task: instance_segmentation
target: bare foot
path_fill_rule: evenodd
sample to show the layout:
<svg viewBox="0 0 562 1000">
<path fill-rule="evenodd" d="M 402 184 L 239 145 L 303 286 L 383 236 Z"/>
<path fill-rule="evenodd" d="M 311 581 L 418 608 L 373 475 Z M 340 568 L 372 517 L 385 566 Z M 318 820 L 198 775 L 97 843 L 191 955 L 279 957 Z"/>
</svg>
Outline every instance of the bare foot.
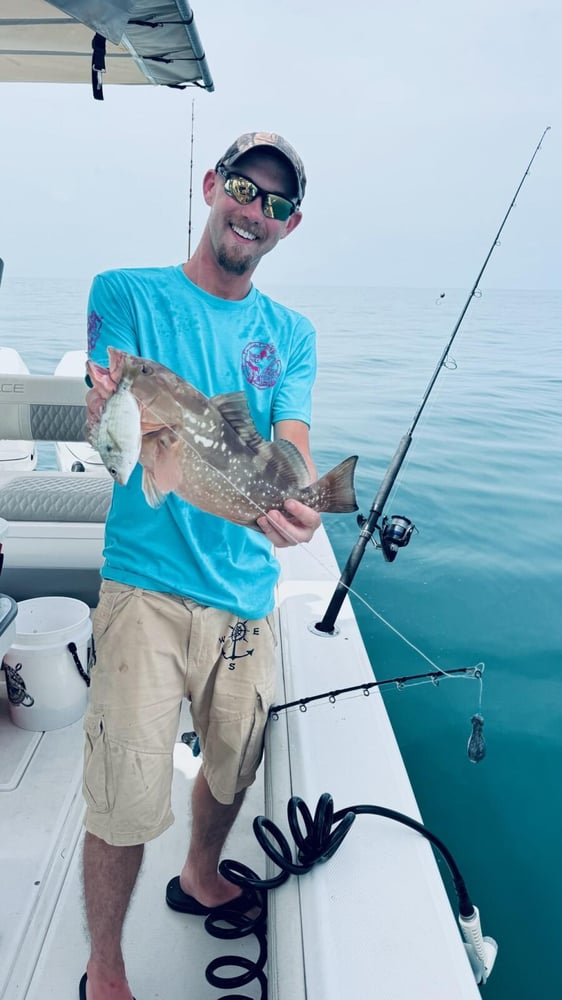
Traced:
<svg viewBox="0 0 562 1000">
<path fill-rule="evenodd" d="M 118 975 L 110 975 L 103 971 L 97 969 L 94 963 L 90 961 L 87 966 L 86 996 L 87 1000 L 133 1000 L 131 992 L 125 977 Z"/>
<path fill-rule="evenodd" d="M 195 878 L 191 878 L 189 874 L 182 871 L 179 877 L 181 889 L 186 893 L 193 896 L 198 902 L 207 907 L 214 907 L 219 906 L 238 898 L 241 894 L 241 889 L 217 873 L 214 885 L 203 885 Z"/>
</svg>

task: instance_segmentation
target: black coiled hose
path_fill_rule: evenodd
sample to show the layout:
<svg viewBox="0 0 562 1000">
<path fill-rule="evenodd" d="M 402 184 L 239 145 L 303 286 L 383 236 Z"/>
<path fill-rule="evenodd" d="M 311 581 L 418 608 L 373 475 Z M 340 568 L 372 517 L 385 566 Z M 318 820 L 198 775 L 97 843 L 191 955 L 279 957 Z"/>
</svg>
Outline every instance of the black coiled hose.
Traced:
<svg viewBox="0 0 562 1000">
<path fill-rule="evenodd" d="M 221 914 L 215 913 L 206 917 L 205 926 L 208 933 L 217 938 L 225 940 L 232 940 L 255 934 L 259 947 L 259 954 L 255 961 L 239 956 L 226 955 L 215 959 L 208 965 L 205 973 L 208 983 L 218 988 L 241 988 L 256 980 L 261 986 L 260 1000 L 267 1000 L 267 980 L 263 970 L 267 959 L 267 893 L 258 888 L 254 890 L 255 904 L 245 913 L 230 910 L 225 906 Z M 228 866 L 227 878 L 232 882 L 247 889 L 252 888 L 259 879 L 254 871 L 241 863 L 234 861 L 226 860 L 220 864 L 221 873 Z M 252 1000 L 246 995 L 236 993 L 218 998 L 218 1000 Z M 226 975 L 224 970 L 233 968 L 242 970 L 234 975 Z"/>
<path fill-rule="evenodd" d="M 393 820 L 409 827 L 425 837 L 442 855 L 450 871 L 458 901 L 460 915 L 467 918 L 475 912 L 463 878 L 453 857 L 443 842 L 420 823 L 407 815 L 382 806 L 359 804 L 334 812 L 333 800 L 327 792 L 319 798 L 313 817 L 306 803 L 296 795 L 291 798 L 287 807 L 288 823 L 296 848 L 296 861 L 287 839 L 277 825 L 265 816 L 257 816 L 253 822 L 254 833 L 262 849 L 280 870 L 279 874 L 269 879 L 260 879 L 256 873 L 241 863 L 226 859 L 218 866 L 222 875 L 244 890 L 253 890 L 256 895 L 257 916 L 229 911 L 225 908 L 222 915 L 211 915 L 206 918 L 205 925 L 208 932 L 217 938 L 228 939 L 238 938 L 254 933 L 259 943 L 259 955 L 255 962 L 243 957 L 226 955 L 211 962 L 206 971 L 207 982 L 219 988 L 239 988 L 257 980 L 261 987 L 260 1000 L 267 999 L 267 981 L 263 971 L 267 957 L 267 892 L 280 886 L 292 875 L 301 876 L 310 871 L 315 864 L 327 861 L 334 855 L 347 835 L 358 815 L 375 815 Z M 231 976 L 217 975 L 220 970 L 228 967 L 242 969 L 238 975 Z M 217 1000 L 252 1000 L 245 994 L 230 994 Z"/>
</svg>

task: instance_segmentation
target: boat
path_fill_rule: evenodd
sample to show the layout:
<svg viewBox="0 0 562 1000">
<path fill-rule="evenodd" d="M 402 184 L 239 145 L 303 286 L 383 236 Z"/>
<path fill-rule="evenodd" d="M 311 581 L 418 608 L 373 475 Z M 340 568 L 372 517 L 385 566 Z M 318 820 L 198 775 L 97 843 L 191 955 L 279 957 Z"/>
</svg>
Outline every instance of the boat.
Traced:
<svg viewBox="0 0 562 1000">
<path fill-rule="evenodd" d="M 57 468 L 64 471 L 105 477 L 109 474 L 97 450 L 86 440 L 80 441 L 55 441 L 55 448 Z M 54 374 L 63 377 L 70 376 L 83 377 L 86 369 L 87 352 L 83 350 L 66 351 L 56 366 Z"/>
<path fill-rule="evenodd" d="M 135 85 L 148 84 L 180 88 L 192 85 L 212 92 L 214 85 L 192 10 L 188 0 L 109 0 L 72 0 L 56 3 L 45 0 L 4 0 L 1 13 L 0 82 L 91 84 L 94 100 L 104 100 L 104 84 Z"/>
<path fill-rule="evenodd" d="M 9 441 L 0 439 L 0 473 L 11 470 L 22 471 L 32 471 L 37 466 L 37 449 L 34 441 Z M 29 369 L 15 348 L 0 347 L 0 374 L 7 376 L 18 376 L 22 374 L 29 374 Z M 4 391 L 9 392 L 10 381 L 6 378 Z"/>
<path fill-rule="evenodd" d="M 258 918 L 250 933 L 227 940 L 208 933 L 203 919 L 174 913 L 165 906 L 164 886 L 183 860 L 188 833 L 186 802 L 199 765 L 188 708 L 183 708 L 174 757 L 174 826 L 149 846 L 124 933 L 129 981 L 139 1000 L 241 997 L 301 1000 L 383 997 L 390 1000 L 476 1000 L 493 967 L 497 949 L 494 939 L 482 936 L 476 908 L 469 912 L 461 875 L 453 864 L 454 888 L 461 897 L 459 917 L 449 898 L 450 882 L 431 845 L 348 596 L 341 601 L 337 619 L 328 631 L 321 627 L 340 570 L 323 527 L 308 545 L 278 551 L 282 570 L 277 589 L 278 673 L 277 703 L 268 725 L 264 761 L 226 847 L 234 876 L 274 879 L 281 884 L 267 892 L 267 918 Z M 81 794 L 82 718 L 54 727 L 25 728 L 21 720 L 32 691 L 22 684 L 24 669 L 17 659 L 30 628 L 17 631 L 30 603 L 56 599 L 95 608 L 102 557 L 104 524 L 113 486 L 108 476 L 78 474 L 66 465 L 56 470 L 0 470 L 0 653 L 4 666 L 0 695 L 0 834 L 3 886 L 0 908 L 0 1000 L 76 997 L 88 954 L 80 881 L 83 802 Z M 190 46 L 192 83 L 213 89 L 192 13 L 186 1 L 68 0 L 63 4 L 18 0 L 0 22 L 4 39 L 0 60 L 0 80 L 83 81 L 87 62 L 95 97 L 99 100 L 101 37 L 106 39 L 107 80 L 171 84 L 154 55 L 162 49 L 147 22 L 171 22 L 177 45 Z M 18 373 L 16 393 L 2 390 L 8 379 L 0 367 L 0 438 L 84 444 L 85 379 L 62 368 L 52 376 Z M 59 653 L 75 681 L 76 660 L 65 641 Z M 174 87 L 188 83 L 183 61 L 175 67 Z"/>
<path fill-rule="evenodd" d="M 97 450 L 86 440 L 61 441 L 57 440 L 54 442 L 56 466 L 59 470 L 105 477 L 109 475 Z M 37 467 L 38 451 L 36 441 L 0 440 L 0 474 L 11 471 L 24 472 L 32 471 Z M 54 374 L 61 376 L 84 376 L 87 355 L 85 350 L 70 350 L 65 352 L 56 365 Z M 29 374 L 29 370 L 16 348 L 0 347 L 0 372 L 6 376 L 12 375 Z M 10 390 L 10 382 L 7 378 L 4 383 L 6 393 Z"/>
</svg>

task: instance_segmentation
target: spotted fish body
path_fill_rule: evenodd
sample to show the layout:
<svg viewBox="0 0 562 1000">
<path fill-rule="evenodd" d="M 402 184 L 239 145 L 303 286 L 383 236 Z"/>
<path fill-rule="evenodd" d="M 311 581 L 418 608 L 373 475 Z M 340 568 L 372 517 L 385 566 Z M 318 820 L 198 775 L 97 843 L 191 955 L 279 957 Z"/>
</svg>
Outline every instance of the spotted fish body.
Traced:
<svg viewBox="0 0 562 1000">
<path fill-rule="evenodd" d="M 140 408 L 142 437 L 139 460 L 143 468 L 143 490 L 148 504 L 158 507 L 168 493 L 173 492 L 200 509 L 233 522 L 260 530 L 255 520 L 270 509 L 284 509 L 284 500 L 293 498 L 320 512 L 349 512 L 357 509 L 353 480 L 357 456 L 352 456 L 311 485 L 305 461 L 296 447 L 287 440 L 265 441 L 258 432 L 252 419 L 245 394 L 240 392 L 216 396 L 210 399 L 162 365 L 109 348 L 111 379 L 135 400 Z M 94 383 L 107 379 L 107 371 L 89 361 L 88 369 Z"/>
</svg>

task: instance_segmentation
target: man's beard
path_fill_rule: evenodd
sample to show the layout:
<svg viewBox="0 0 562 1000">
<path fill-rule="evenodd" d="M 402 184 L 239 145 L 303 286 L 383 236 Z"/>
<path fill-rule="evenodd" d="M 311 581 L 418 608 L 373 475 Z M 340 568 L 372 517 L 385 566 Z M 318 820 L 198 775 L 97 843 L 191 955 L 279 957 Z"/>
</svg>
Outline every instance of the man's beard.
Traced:
<svg viewBox="0 0 562 1000">
<path fill-rule="evenodd" d="M 226 248 L 220 246 L 217 256 L 217 261 L 220 267 L 229 273 L 240 276 L 249 271 L 253 271 L 257 262 L 253 255 L 239 256 L 233 253 L 232 249 L 227 250 Z"/>
</svg>

